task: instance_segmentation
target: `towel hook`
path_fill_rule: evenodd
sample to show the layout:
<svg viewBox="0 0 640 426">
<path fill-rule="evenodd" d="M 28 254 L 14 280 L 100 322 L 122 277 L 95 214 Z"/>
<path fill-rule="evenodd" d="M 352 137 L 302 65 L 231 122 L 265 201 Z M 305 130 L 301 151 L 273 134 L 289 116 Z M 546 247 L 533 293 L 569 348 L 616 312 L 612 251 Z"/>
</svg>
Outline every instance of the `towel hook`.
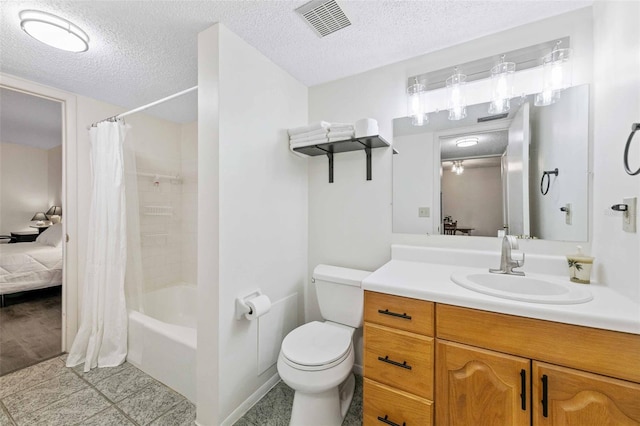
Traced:
<svg viewBox="0 0 640 426">
<path fill-rule="evenodd" d="M 558 168 L 553 169 L 555 170 L 549 171 L 543 171 L 543 174 L 541 178 L 540 186 L 540 190 L 543 196 L 547 194 L 549 190 L 550 184 L 550 175 L 553 175 L 558 176 L 559 171 Z M 546 184 L 546 188 L 544 188 L 545 177 L 547 177 Z"/>
<path fill-rule="evenodd" d="M 631 143 L 636 131 L 640 130 L 640 123 L 633 123 L 631 132 L 627 140 L 624 151 L 624 155 L 623 160 L 626 173 L 633 176 L 640 174 L 640 168 L 633 173 L 629 167 L 628 156 Z"/>
</svg>

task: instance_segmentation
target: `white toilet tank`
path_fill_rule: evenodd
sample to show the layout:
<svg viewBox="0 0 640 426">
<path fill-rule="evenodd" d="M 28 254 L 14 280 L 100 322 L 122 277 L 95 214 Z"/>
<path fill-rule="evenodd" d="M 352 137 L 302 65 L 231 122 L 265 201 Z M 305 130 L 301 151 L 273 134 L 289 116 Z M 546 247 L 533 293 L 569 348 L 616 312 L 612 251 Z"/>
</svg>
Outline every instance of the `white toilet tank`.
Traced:
<svg viewBox="0 0 640 426">
<path fill-rule="evenodd" d="M 363 306 L 364 300 L 362 286 L 362 280 L 372 272 L 320 264 L 314 269 L 313 276 L 315 282 L 318 301 L 322 317 L 326 320 L 346 325 L 355 328 L 362 326 L 363 320 Z"/>
</svg>

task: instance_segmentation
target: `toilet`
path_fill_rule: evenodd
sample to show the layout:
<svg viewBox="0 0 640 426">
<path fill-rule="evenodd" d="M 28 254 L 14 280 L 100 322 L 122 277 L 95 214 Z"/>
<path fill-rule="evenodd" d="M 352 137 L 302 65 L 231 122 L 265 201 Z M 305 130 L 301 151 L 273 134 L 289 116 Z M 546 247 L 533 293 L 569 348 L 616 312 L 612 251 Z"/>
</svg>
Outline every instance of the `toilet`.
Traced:
<svg viewBox="0 0 640 426">
<path fill-rule="evenodd" d="M 295 391 L 290 426 L 324 426 L 341 425 L 353 398 L 355 379 L 352 370 L 354 363 L 354 349 L 352 339 L 355 329 L 362 326 L 363 318 L 363 291 L 361 285 L 362 281 L 370 272 L 326 265 L 318 265 L 314 270 L 313 274 L 320 311 L 325 321 L 314 321 L 303 325 L 290 332 L 283 340 L 277 363 L 277 369 L 282 380 Z"/>
</svg>

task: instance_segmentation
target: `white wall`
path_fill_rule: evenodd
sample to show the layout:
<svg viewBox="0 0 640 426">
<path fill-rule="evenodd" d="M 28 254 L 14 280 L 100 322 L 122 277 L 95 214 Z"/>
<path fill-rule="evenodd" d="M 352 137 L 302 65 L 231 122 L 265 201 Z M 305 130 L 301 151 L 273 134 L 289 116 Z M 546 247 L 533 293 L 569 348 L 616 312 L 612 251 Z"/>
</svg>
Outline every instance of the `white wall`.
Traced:
<svg viewBox="0 0 640 426">
<path fill-rule="evenodd" d="M 326 158 L 318 157 L 309 160 L 309 275 L 316 264 L 327 263 L 372 270 L 378 268 L 390 258 L 390 243 L 396 242 L 426 245 L 463 247 L 469 244 L 492 250 L 499 250 L 499 243 L 492 239 L 481 239 L 477 237 L 447 237 L 392 234 L 391 225 L 392 178 L 390 149 L 378 149 L 373 151 L 373 181 L 364 180 L 364 159 L 361 153 L 338 154 L 334 157 L 335 183 L 327 184 Z M 407 115 L 405 94 L 407 77 L 490 56 L 498 56 L 504 52 L 570 35 L 575 55 L 573 82 L 577 84 L 591 83 L 592 77 L 592 12 L 589 7 L 581 10 L 512 29 L 439 51 L 310 88 L 309 93 L 309 121 L 323 120 L 345 122 L 369 116 L 378 120 L 381 134 L 388 139 L 392 137 L 392 119 Z M 574 249 L 572 244 L 538 241 L 524 241 L 521 247 L 524 251 L 562 254 Z M 315 289 L 310 286 L 307 301 L 307 320 L 320 318 L 315 297 Z M 469 99 L 470 103 L 489 101 L 487 92 L 487 97 Z"/>
<path fill-rule="evenodd" d="M 624 145 L 629 134 L 631 123 L 640 122 L 640 27 L 638 23 L 640 16 L 640 2 L 595 2 L 594 9 L 595 72 L 594 117 L 594 150 L 593 154 L 594 174 L 594 187 L 593 248 L 597 280 L 607 283 L 635 300 L 640 302 L 640 238 L 638 233 L 634 234 L 623 232 L 621 213 L 612 212 L 609 207 L 614 204 L 621 203 L 623 197 L 640 197 L 640 176 L 631 177 L 625 174 L 622 164 Z M 633 169 L 640 167 L 640 135 L 636 134 L 630 162 Z M 616 71 L 612 74 L 612 63 Z"/>
<path fill-rule="evenodd" d="M 23 145 L 8 143 L 0 143 L 0 234 L 7 235 L 13 231 L 38 231 L 28 226 L 35 224 L 30 221 L 36 212 L 46 212 L 50 206 L 49 201 L 49 189 L 48 170 L 49 158 L 47 150 Z M 57 183 L 58 192 L 61 185 L 61 179 Z"/>
<path fill-rule="evenodd" d="M 425 234 L 437 233 L 437 223 L 434 227 L 434 217 L 439 217 L 439 212 L 435 212 L 433 203 L 434 181 L 434 159 L 433 132 L 395 137 L 392 143 L 399 153 L 393 156 L 393 176 L 392 180 L 393 188 L 393 210 L 392 215 L 393 221 L 392 228 L 395 233 L 410 233 Z M 420 207 L 428 207 L 430 211 L 430 217 L 419 217 L 418 212 Z M 410 181 L 414 184 L 406 184 Z"/>
<path fill-rule="evenodd" d="M 492 167 L 464 168 L 464 172 L 459 176 L 448 168 L 443 171 L 441 183 L 443 216 L 452 216 L 452 220 L 457 222 L 458 226 L 474 227 L 470 235 L 479 236 L 497 236 L 497 231 L 503 228 L 503 211 L 501 166 Z"/>
<path fill-rule="evenodd" d="M 588 164 L 589 160 L 588 145 L 589 129 L 586 124 L 589 118 L 589 87 L 579 86 L 563 92 L 560 101 L 552 105 L 543 107 L 532 107 L 531 112 L 530 182 L 531 220 L 531 234 L 538 238 L 571 241 L 586 241 L 588 237 L 588 218 L 589 214 L 588 195 Z M 543 170 L 552 170 L 559 167 L 559 176 L 550 176 L 550 183 L 547 195 L 541 195 L 540 182 Z M 559 210 L 567 204 L 571 204 L 571 224 L 566 223 L 565 214 Z"/>
<path fill-rule="evenodd" d="M 52 148 L 47 151 L 48 157 L 48 206 L 62 206 L 62 172 L 63 168 L 62 145 L 58 146 L 59 147 Z"/>
<path fill-rule="evenodd" d="M 203 425 L 219 424 L 277 373 L 275 365 L 258 376 L 257 358 L 258 322 L 234 319 L 234 299 L 259 288 L 275 302 L 297 293 L 302 307 L 307 257 L 307 162 L 289 152 L 286 129 L 305 124 L 307 119 L 307 88 L 223 26 L 217 25 L 199 35 L 199 97 L 212 101 L 208 108 L 199 109 L 199 122 L 218 122 L 209 128 L 199 127 L 199 168 L 215 168 L 219 182 L 203 179 L 204 173 L 199 174 L 199 218 L 209 217 L 209 209 L 218 209 L 219 222 L 200 227 L 198 238 L 209 242 L 200 244 L 198 269 L 199 297 L 203 300 L 199 307 L 198 422 Z M 212 398 L 214 393 L 206 382 L 218 374 L 219 411 L 216 419 L 215 406 L 200 397 L 201 388 Z M 200 342 L 210 348 L 218 344 L 217 367 L 203 364 L 216 362 L 215 357 L 204 360 L 200 356 Z M 214 255 L 216 240 L 219 253 L 219 270 L 201 263 Z M 213 306 L 218 308 L 217 322 L 209 313 Z M 203 294 L 201 286 L 208 286 Z M 303 319 L 299 311 L 298 323 Z M 278 347 L 280 342 L 270 342 Z"/>
<path fill-rule="evenodd" d="M 192 123 L 181 125 L 181 175 L 183 180 L 182 184 L 181 239 L 182 246 L 181 259 L 181 280 L 186 283 L 191 284 L 197 284 L 197 245 L 198 225 L 197 221 L 198 159 L 198 147 L 197 122 Z"/>
</svg>

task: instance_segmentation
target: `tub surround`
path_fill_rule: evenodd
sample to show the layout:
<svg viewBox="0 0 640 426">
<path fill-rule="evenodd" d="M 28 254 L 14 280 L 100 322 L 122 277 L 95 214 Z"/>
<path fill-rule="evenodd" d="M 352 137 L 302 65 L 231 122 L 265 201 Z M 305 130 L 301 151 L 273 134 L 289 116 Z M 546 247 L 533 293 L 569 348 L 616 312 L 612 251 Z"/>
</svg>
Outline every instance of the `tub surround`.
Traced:
<svg viewBox="0 0 640 426">
<path fill-rule="evenodd" d="M 500 264 L 500 252 L 429 248 L 392 245 L 392 260 L 367 277 L 363 282 L 363 288 L 366 290 L 493 312 L 629 333 L 640 334 L 640 305 L 602 284 L 593 283 L 587 286 L 593 295 L 593 300 L 579 304 L 542 304 L 503 299 L 471 291 L 452 282 L 450 278 L 453 273 L 484 273 Z M 572 285 L 583 285 L 570 283 L 566 260 L 563 256 L 527 255 L 523 269 L 528 276 L 566 281 Z"/>
</svg>

